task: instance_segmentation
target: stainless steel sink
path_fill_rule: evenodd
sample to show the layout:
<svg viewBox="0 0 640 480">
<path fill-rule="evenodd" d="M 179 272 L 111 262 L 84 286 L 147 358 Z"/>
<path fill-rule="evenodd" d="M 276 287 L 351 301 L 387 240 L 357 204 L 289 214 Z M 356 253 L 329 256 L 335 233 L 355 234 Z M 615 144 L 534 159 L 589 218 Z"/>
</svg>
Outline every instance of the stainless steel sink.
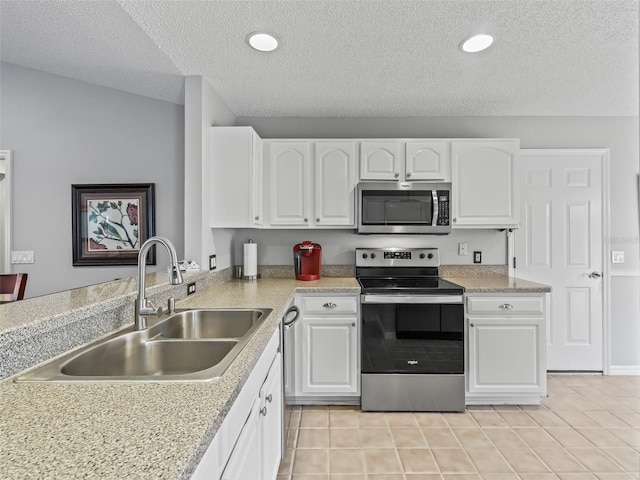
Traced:
<svg viewBox="0 0 640 480">
<path fill-rule="evenodd" d="M 195 339 L 224 338 L 241 338 L 264 317 L 266 311 L 255 309 L 221 310 L 191 310 L 179 312 L 162 322 L 162 336 L 166 338 Z"/>
<path fill-rule="evenodd" d="M 132 327 L 49 362 L 16 378 L 15 382 L 36 382 L 47 381 L 70 382 L 191 381 L 207 381 L 221 376 L 265 319 L 270 315 L 272 309 L 199 309 L 195 310 L 181 310 L 157 320 L 144 330 L 136 331 Z"/>
</svg>

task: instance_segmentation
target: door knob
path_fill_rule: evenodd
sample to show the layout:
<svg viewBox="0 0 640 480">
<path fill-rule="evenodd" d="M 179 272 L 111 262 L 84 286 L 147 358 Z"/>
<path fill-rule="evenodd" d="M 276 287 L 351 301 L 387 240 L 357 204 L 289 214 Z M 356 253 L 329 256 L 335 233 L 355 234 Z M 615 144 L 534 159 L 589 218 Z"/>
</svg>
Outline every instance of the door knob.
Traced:
<svg viewBox="0 0 640 480">
<path fill-rule="evenodd" d="M 597 278 L 601 278 L 603 276 L 598 272 L 595 271 L 591 273 L 588 276 L 593 279 Z"/>
</svg>

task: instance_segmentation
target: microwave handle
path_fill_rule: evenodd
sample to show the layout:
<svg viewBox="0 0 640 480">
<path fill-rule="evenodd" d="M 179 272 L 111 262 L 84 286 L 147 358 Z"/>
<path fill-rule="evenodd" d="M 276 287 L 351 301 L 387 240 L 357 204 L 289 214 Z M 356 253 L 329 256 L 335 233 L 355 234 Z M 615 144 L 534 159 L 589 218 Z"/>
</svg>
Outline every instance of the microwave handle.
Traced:
<svg viewBox="0 0 640 480">
<path fill-rule="evenodd" d="M 432 226 L 437 226 L 439 212 L 438 195 L 437 190 L 432 190 L 431 193 L 432 195 L 433 209 Z"/>
</svg>

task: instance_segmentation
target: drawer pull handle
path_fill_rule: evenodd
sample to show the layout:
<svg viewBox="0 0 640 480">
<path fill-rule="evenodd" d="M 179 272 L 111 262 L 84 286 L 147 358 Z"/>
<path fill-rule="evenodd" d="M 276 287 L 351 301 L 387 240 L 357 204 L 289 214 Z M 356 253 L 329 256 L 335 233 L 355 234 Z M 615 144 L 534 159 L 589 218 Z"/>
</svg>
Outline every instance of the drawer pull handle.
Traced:
<svg viewBox="0 0 640 480">
<path fill-rule="evenodd" d="M 267 414 L 267 407 L 265 406 L 260 410 L 260 414 L 264 416 L 268 415 Z"/>
<path fill-rule="evenodd" d="M 513 305 L 505 303 L 499 306 L 500 309 L 513 309 Z"/>
<path fill-rule="evenodd" d="M 332 309 L 337 307 L 337 304 L 336 304 L 332 302 L 328 302 L 323 305 L 324 308 L 330 308 Z"/>
<path fill-rule="evenodd" d="M 272 401 L 272 394 L 270 394 L 266 397 L 266 401 L 269 403 L 273 402 Z"/>
</svg>

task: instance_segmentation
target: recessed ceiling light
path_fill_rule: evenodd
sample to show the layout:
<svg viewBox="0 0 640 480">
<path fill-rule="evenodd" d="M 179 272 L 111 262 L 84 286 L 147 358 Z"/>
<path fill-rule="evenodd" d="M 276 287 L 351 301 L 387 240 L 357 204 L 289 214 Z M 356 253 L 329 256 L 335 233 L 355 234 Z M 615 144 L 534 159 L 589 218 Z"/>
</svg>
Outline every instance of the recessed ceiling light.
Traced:
<svg viewBox="0 0 640 480">
<path fill-rule="evenodd" d="M 491 35 L 484 34 L 480 34 L 471 37 L 462 43 L 461 48 L 464 52 L 473 53 L 478 52 L 486 49 L 492 44 L 494 39 Z"/>
<path fill-rule="evenodd" d="M 275 37 L 271 35 L 266 33 L 254 32 L 249 35 L 247 39 L 249 45 L 256 50 L 264 52 L 269 52 L 275 50 L 278 46 L 278 41 Z"/>
</svg>

